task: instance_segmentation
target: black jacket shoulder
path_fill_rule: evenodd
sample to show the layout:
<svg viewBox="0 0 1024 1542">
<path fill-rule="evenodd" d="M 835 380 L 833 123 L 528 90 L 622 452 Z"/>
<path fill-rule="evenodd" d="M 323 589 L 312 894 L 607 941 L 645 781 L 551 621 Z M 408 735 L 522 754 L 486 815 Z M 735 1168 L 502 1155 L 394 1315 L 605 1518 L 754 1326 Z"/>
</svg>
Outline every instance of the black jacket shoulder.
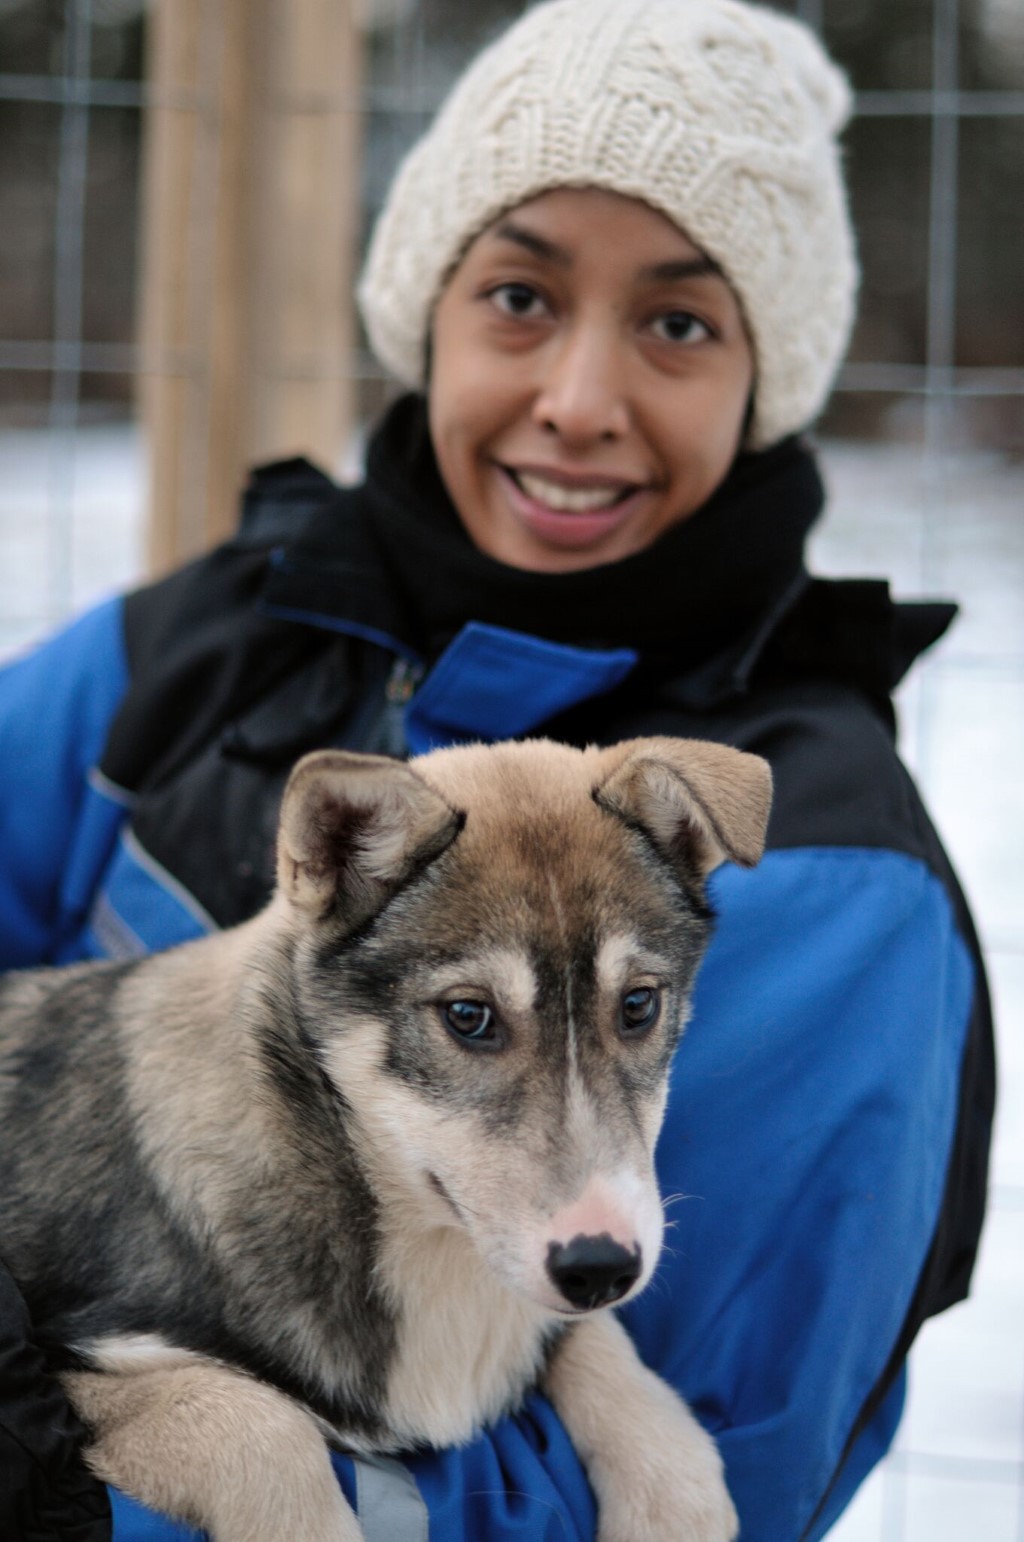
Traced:
<svg viewBox="0 0 1024 1542">
<path fill-rule="evenodd" d="M 338 494 L 332 481 L 303 459 L 276 464 L 253 473 L 243 495 L 240 525 L 234 538 L 175 572 L 128 595 L 124 603 L 125 644 L 129 670 L 129 692 L 112 725 L 101 767 L 113 783 L 132 791 L 166 781 L 204 749 L 229 723 L 330 647 L 331 638 L 266 613 L 260 605 L 276 551 Z"/>
</svg>

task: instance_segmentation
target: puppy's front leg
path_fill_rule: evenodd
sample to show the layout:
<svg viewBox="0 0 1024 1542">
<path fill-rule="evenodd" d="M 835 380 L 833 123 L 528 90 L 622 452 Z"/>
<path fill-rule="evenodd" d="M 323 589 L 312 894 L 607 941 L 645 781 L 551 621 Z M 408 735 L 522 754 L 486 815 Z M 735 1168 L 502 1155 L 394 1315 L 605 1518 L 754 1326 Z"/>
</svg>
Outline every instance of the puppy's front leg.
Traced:
<svg viewBox="0 0 1024 1542">
<path fill-rule="evenodd" d="M 714 1443 L 681 1400 L 662 1380 L 642 1364 L 620 1321 L 606 1312 L 577 1323 L 556 1350 L 547 1374 L 547 1389 L 587 1469 L 599 1506 L 598 1542 L 732 1542 L 738 1531 L 738 1519 L 725 1486 L 721 1461 Z"/>
<path fill-rule="evenodd" d="M 208 1531 L 217 1542 L 363 1542 L 361 1530 L 334 1477 L 325 1443 L 311 1416 L 276 1389 L 217 1364 L 202 1360 L 150 1370 L 67 1373 L 63 1379 L 68 1395 L 95 1438 L 84 1454 L 96 1474 L 150 1507 Z"/>
</svg>

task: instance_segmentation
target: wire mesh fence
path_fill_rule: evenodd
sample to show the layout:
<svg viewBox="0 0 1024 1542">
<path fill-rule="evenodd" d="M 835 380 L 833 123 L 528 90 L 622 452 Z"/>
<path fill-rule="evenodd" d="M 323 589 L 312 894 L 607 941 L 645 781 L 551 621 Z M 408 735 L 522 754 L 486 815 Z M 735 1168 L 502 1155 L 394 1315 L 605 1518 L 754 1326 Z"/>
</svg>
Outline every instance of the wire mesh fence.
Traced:
<svg viewBox="0 0 1024 1542">
<path fill-rule="evenodd" d="M 1024 578 L 1024 10 L 1016 0 L 779 0 L 818 30 L 857 88 L 846 154 L 864 275 L 859 327 L 820 432 L 836 504 L 815 556 L 843 571 L 892 569 L 906 591 L 951 590 L 969 599 L 959 639 L 917 678 L 901 700 L 908 749 L 968 878 L 991 954 L 1003 1026 L 1005 1096 L 981 1303 L 926 1332 L 909 1419 L 897 1450 L 839 1528 L 847 1542 L 943 1542 L 978 1534 L 990 1542 L 1024 1541 L 1024 1148 L 1013 1121 L 1024 1108 L 1024 923 L 1012 853 L 1021 828 L 1006 816 L 1019 799 L 1008 770 L 1024 753 L 1024 633 L 1017 586 Z M 142 113 L 153 92 L 144 75 L 146 0 L 0 0 L 0 653 L 19 647 L 97 595 L 141 573 L 148 461 L 135 410 L 141 364 L 137 289 Z M 362 0 L 362 224 L 365 237 L 395 167 L 468 57 L 525 6 L 513 0 Z M 358 383 L 358 417 L 371 422 L 391 388 L 362 344 L 345 366 Z M 228 0 L 204 0 L 204 28 L 216 34 Z"/>
</svg>

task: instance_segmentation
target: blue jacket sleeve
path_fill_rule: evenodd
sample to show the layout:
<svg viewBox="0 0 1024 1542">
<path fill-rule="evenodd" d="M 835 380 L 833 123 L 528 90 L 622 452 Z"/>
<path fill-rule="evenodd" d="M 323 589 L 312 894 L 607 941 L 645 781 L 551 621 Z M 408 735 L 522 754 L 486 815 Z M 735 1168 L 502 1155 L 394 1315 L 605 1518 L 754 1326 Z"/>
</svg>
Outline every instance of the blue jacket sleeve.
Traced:
<svg viewBox="0 0 1024 1542">
<path fill-rule="evenodd" d="M 90 900 L 89 892 L 124 814 L 116 798 L 98 786 L 93 770 L 127 683 L 128 671 L 122 628 L 122 601 L 113 600 L 89 612 L 33 652 L 0 670 L 0 970 L 58 961 L 62 943 Z"/>
<path fill-rule="evenodd" d="M 808 848 L 770 853 L 754 873 L 724 867 L 712 881 L 719 926 L 698 984 L 694 1016 L 677 1058 L 658 1160 L 670 1227 L 655 1281 L 623 1314 L 644 1358 L 682 1392 L 719 1441 L 746 1542 L 817 1542 L 890 1441 L 900 1414 L 904 1381 L 892 1361 L 937 1225 L 957 1117 L 960 1069 L 975 988 L 975 970 L 942 882 L 919 860 L 880 849 Z M 535 1394 L 523 1409 L 459 1451 L 421 1452 L 407 1459 L 436 1542 L 593 1542 L 594 1504 L 568 1437 L 545 1399 Z M 115 1542 L 177 1541 L 181 1533 L 118 1503 Z M 336 1459 L 346 1490 L 359 1494 L 348 1458 Z"/>
</svg>

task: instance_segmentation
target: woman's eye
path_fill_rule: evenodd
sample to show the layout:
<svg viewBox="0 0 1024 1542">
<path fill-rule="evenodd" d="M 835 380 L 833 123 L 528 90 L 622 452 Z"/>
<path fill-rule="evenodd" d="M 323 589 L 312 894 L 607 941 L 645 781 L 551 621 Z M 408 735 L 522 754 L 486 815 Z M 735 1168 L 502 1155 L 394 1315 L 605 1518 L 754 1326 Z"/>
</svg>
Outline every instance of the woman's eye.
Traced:
<svg viewBox="0 0 1024 1542">
<path fill-rule="evenodd" d="M 653 329 L 660 339 L 672 343 L 694 343 L 703 341 L 711 336 L 710 328 L 696 316 L 685 311 L 671 311 L 655 319 Z"/>
<path fill-rule="evenodd" d="M 490 292 L 489 297 L 498 308 L 507 315 L 519 318 L 531 317 L 539 313 L 543 303 L 539 295 L 529 284 L 510 282 L 498 286 Z"/>
<path fill-rule="evenodd" d="M 475 1044 L 492 1043 L 496 1039 L 495 1016 L 492 1008 L 487 1003 L 471 1000 L 455 1000 L 441 1005 L 441 1015 L 444 1025 L 451 1034 L 462 1042 Z"/>
<path fill-rule="evenodd" d="M 638 1037 L 654 1026 L 660 1014 L 661 1002 L 660 991 L 653 987 L 640 987 L 627 992 L 622 999 L 620 1014 L 620 1030 L 626 1037 Z"/>
</svg>

